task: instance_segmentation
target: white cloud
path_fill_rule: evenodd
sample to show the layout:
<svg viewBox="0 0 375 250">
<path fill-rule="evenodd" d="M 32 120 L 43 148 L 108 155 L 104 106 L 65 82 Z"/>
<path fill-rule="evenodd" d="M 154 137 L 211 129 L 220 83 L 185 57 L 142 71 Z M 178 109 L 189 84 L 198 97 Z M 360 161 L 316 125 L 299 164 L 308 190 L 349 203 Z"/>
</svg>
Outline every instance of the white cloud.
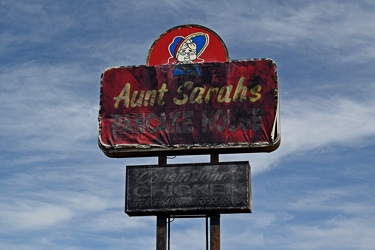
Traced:
<svg viewBox="0 0 375 250">
<path fill-rule="evenodd" d="M 20 201 L 13 205 L 3 205 L 0 214 L 2 231 L 7 230 L 25 230 L 23 229 L 33 230 L 46 228 L 58 225 L 60 223 L 65 222 L 72 218 L 72 211 L 67 208 L 44 202 L 39 202 L 28 200 L 23 200 L 25 201 Z"/>
<path fill-rule="evenodd" d="M 294 167 L 282 163 L 313 153 L 313 157 L 325 157 L 319 152 L 339 152 L 345 149 L 353 155 L 367 146 L 373 146 L 375 107 L 372 64 L 375 54 L 374 39 L 374 3 L 370 1 L 294 1 L 290 2 L 270 1 L 215 1 L 189 1 L 191 13 L 168 0 L 162 2 L 148 2 L 127 3 L 116 9 L 118 1 L 86 6 L 79 2 L 50 5 L 43 1 L 29 3 L 12 1 L 0 3 L 1 25 L 1 37 L 0 102 L 0 136 L 2 140 L 0 218 L 1 249 L 62 249 L 67 250 L 96 249 L 118 249 L 131 246 L 133 250 L 155 248 L 155 217 L 129 217 L 123 212 L 124 200 L 124 165 L 158 164 L 156 158 L 107 159 L 96 145 L 100 74 L 108 66 L 143 64 L 153 40 L 165 30 L 179 24 L 196 23 L 212 28 L 224 39 L 230 52 L 234 49 L 239 56 L 252 57 L 250 53 L 279 56 L 283 64 L 280 68 L 282 141 L 279 149 L 269 154 L 220 155 L 220 161 L 250 160 L 253 174 L 264 173 L 254 178 L 254 210 L 252 215 L 222 215 L 222 246 L 226 249 L 248 249 L 254 247 L 264 249 L 372 249 L 375 244 L 372 236 L 374 232 L 372 185 L 372 170 L 369 158 L 357 163 L 350 176 L 359 180 L 354 186 L 337 179 L 326 179 L 325 186 L 319 186 L 323 174 L 316 170 L 301 172 L 299 178 L 315 174 L 308 184 L 281 174 L 285 169 Z M 172 248 L 188 249 L 204 247 L 204 219 L 197 223 L 178 218 L 172 225 Z M 300 60 L 319 61 L 323 65 L 311 65 L 302 69 L 297 61 L 290 60 L 286 54 L 292 51 L 305 57 Z M 209 156 L 181 156 L 167 162 L 172 163 L 209 162 Z M 275 182 L 271 187 L 279 190 L 280 196 L 270 195 L 267 184 L 262 182 L 268 178 Z M 315 76 L 320 78 L 315 87 L 306 88 L 306 81 L 314 82 Z M 303 74 L 309 79 L 299 79 L 302 84 L 291 80 Z M 290 63 L 291 72 L 285 73 L 285 63 Z M 286 93 L 291 88 L 300 95 Z M 343 157 L 338 154 L 332 159 L 338 161 Z M 276 181 L 272 178 L 274 173 L 279 174 Z M 328 64 L 336 68 L 324 68 Z M 340 176 L 332 174 L 329 178 Z M 281 167 L 270 172 L 276 166 Z"/>
<path fill-rule="evenodd" d="M 205 223 L 203 219 L 199 221 L 201 221 L 201 226 L 198 228 L 189 229 L 181 231 L 173 231 L 173 223 L 172 221 L 171 228 L 171 249 L 204 249 L 206 237 L 205 236 L 205 231 L 204 227 Z"/>
<path fill-rule="evenodd" d="M 374 220 L 371 218 L 363 217 L 359 216 L 352 218 L 348 217 L 335 219 L 328 221 L 321 225 L 307 226 L 303 225 L 299 226 L 292 226 L 286 230 L 289 232 L 294 240 L 285 244 L 289 249 L 320 249 L 324 248 L 335 249 L 372 249 L 375 243 L 374 235 L 375 231 L 373 227 Z"/>
<path fill-rule="evenodd" d="M 361 148 L 367 146 L 373 142 L 369 138 L 375 137 L 375 128 L 373 125 L 375 121 L 375 110 L 373 109 L 375 102 L 371 97 L 373 92 L 369 91 L 363 99 L 354 100 L 344 96 L 320 97 L 307 97 L 303 99 L 281 99 L 281 143 L 280 148 L 269 154 L 243 155 L 237 156 L 228 156 L 227 159 L 231 160 L 247 158 L 251 160 L 252 170 L 254 174 L 268 169 L 273 166 L 281 160 L 293 154 L 302 154 L 323 148 L 328 149 Z"/>
<path fill-rule="evenodd" d="M 116 209 L 116 211 L 108 211 L 101 214 L 89 221 L 86 226 L 89 230 L 100 231 L 127 231 L 140 232 L 146 230 L 155 226 L 155 218 L 151 217 L 128 217 L 128 215 L 124 213 L 123 209 Z"/>
<path fill-rule="evenodd" d="M 374 120 L 375 110 L 372 108 L 375 103 L 371 96 L 370 92 L 368 98 L 361 100 L 352 100 L 345 97 L 335 96 L 327 98 L 317 97 L 313 97 L 302 99 L 287 100 L 283 102 L 282 109 L 284 110 L 283 115 L 282 129 L 285 134 L 284 138 L 284 142 L 287 146 L 284 150 L 290 151 L 315 149 L 322 146 L 338 144 L 350 147 L 361 147 L 364 139 L 375 135 Z"/>
<path fill-rule="evenodd" d="M 92 103 L 87 96 L 94 92 L 93 88 L 99 91 L 99 75 L 97 83 L 86 83 L 87 79 L 82 79 L 82 70 L 72 65 L 68 66 L 60 65 L 35 65 L 30 63 L 16 68 L 5 70 L 0 74 L 3 81 L 1 85 L 3 90 L 0 95 L 0 103 L 2 107 L 0 113 L 3 117 L 3 121 L 0 126 L 2 136 L 9 147 L 8 150 L 29 151 L 49 151 L 76 150 L 79 148 L 84 148 L 85 142 L 93 136 L 97 127 L 96 123 L 98 106 L 96 105 L 99 101 Z M 89 93 L 85 92 L 88 88 Z"/>
<path fill-rule="evenodd" d="M 326 212 L 349 215 L 350 216 L 355 216 L 361 214 L 373 214 L 375 205 L 372 199 L 372 194 L 365 191 L 371 186 L 368 186 L 368 182 L 365 182 L 360 185 L 343 185 L 332 188 L 322 188 L 316 187 L 316 190 L 306 192 L 303 197 L 292 197 L 291 202 L 286 205 L 286 209 L 297 211 Z"/>
<path fill-rule="evenodd" d="M 356 61 L 366 62 L 374 60 L 375 48 L 373 42 L 375 35 L 368 31 L 374 29 L 373 3 L 368 3 L 369 7 L 354 1 L 315 1 L 274 3 L 274 1 L 240 1 L 233 5 L 228 3 L 224 4 L 213 5 L 208 2 L 205 14 L 208 24 L 212 26 L 225 41 L 230 51 L 240 45 L 243 49 L 257 54 L 258 50 L 265 46 L 276 54 L 275 49 L 282 51 L 294 51 L 310 55 L 309 59 L 318 57 L 341 64 Z M 245 54 L 241 56 L 247 57 L 252 56 Z"/>
<path fill-rule="evenodd" d="M 28 2 L 23 1 L 21 2 L 4 2 L 0 3 L 2 20 L 7 26 L 12 27 L 14 32 L 6 32 L 3 37 L 8 38 L 0 46 L 0 51 L 4 51 L 4 47 L 8 50 L 14 50 L 19 45 L 37 43 L 45 43 L 55 36 L 63 32 L 77 24 L 69 15 L 70 14 L 61 12 L 63 6 L 57 2 L 52 5 L 42 1 Z"/>
</svg>

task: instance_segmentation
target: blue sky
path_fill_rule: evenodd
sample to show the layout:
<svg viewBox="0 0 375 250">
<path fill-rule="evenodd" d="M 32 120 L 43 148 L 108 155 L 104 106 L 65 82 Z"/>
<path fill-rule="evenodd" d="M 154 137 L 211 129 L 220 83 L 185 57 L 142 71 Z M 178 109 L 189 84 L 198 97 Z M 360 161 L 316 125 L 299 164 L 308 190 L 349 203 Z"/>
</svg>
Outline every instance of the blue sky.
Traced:
<svg viewBox="0 0 375 250">
<path fill-rule="evenodd" d="M 225 41 L 231 59 L 272 58 L 278 66 L 281 101 L 281 118 L 282 140 L 280 148 L 273 153 L 220 155 L 220 161 L 249 161 L 252 169 L 253 214 L 221 215 L 221 247 L 226 250 L 359 249 L 375 249 L 375 154 L 375 67 L 375 3 L 371 0 L 281 1 L 277 0 L 255 1 L 176 1 L 170 0 L 148 1 L 72 1 L 21 1 L 1 0 L 0 5 L 0 152 L 0 249 L 14 250 L 55 249 L 73 250 L 92 249 L 155 249 L 155 217 L 128 217 L 124 212 L 125 165 L 157 164 L 157 158 L 112 159 L 105 156 L 97 146 L 100 75 L 107 67 L 145 64 L 147 53 L 154 40 L 163 32 L 177 25 L 194 23 L 205 26 L 215 31 Z M 172 223 L 171 249 L 205 249 L 205 223 L 203 219 L 177 219 Z M 183 156 L 168 161 L 172 163 L 209 162 L 209 156 Z"/>
</svg>

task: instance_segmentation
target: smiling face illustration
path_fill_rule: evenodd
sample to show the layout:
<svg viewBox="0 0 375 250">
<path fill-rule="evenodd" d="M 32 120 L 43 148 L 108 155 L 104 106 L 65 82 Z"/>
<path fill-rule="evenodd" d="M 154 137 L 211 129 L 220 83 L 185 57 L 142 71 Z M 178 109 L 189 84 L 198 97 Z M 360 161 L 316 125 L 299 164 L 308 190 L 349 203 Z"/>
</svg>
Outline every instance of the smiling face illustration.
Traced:
<svg viewBox="0 0 375 250">
<path fill-rule="evenodd" d="M 200 75 L 201 73 L 199 69 L 195 64 L 204 62 L 204 59 L 200 57 L 206 48 L 209 42 L 209 35 L 204 33 L 200 32 L 198 33 L 193 33 L 185 37 L 180 36 L 174 37 L 173 41 L 169 45 L 169 51 L 171 56 L 168 60 L 168 63 L 175 65 L 173 76 L 186 75 Z"/>
<path fill-rule="evenodd" d="M 209 35 L 201 32 L 197 33 L 193 33 L 185 37 L 179 36 L 174 37 L 172 42 L 169 45 L 169 52 L 171 57 L 168 59 L 168 63 L 177 64 L 186 64 L 190 63 L 204 62 L 204 59 L 200 57 L 205 50 L 209 43 Z"/>
<path fill-rule="evenodd" d="M 188 40 L 183 42 L 179 49 L 178 50 L 176 55 L 176 59 L 177 59 L 179 63 L 183 63 L 184 64 L 189 63 L 193 63 L 193 60 L 197 59 L 197 53 L 196 49 L 197 47 L 196 43 L 192 42 L 194 41 L 190 39 Z"/>
</svg>

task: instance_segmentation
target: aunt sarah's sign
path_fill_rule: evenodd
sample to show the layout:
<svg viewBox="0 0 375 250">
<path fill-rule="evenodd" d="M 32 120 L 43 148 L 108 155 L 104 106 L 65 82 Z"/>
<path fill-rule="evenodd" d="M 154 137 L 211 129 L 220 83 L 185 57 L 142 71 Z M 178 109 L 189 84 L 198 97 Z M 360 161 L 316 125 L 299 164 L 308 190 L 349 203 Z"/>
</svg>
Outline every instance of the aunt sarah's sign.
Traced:
<svg viewBox="0 0 375 250">
<path fill-rule="evenodd" d="M 99 120 L 99 145 L 106 155 L 112 157 L 122 157 L 193 154 L 255 152 L 267 152 L 277 149 L 280 140 L 279 127 L 279 100 L 276 64 L 270 59 L 259 59 L 236 61 L 230 61 L 224 44 L 216 34 L 209 30 L 200 26 L 190 26 L 173 30 L 166 33 L 156 41 L 150 50 L 146 66 L 115 67 L 107 69 L 102 75 Z"/>
</svg>

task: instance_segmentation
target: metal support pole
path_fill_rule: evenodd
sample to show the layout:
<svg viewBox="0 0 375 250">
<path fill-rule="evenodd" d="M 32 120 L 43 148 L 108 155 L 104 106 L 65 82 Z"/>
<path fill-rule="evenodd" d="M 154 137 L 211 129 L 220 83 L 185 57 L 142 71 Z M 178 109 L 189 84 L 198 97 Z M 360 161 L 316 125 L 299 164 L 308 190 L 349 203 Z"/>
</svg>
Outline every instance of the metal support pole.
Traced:
<svg viewBox="0 0 375 250">
<path fill-rule="evenodd" d="M 168 222 L 167 233 L 167 242 L 168 240 L 167 244 L 167 248 L 169 248 L 166 250 L 170 250 L 170 231 L 171 223 L 170 216 L 169 215 L 168 220 L 167 224 Z"/>
<path fill-rule="evenodd" d="M 210 217 L 210 250 L 220 250 L 220 214 L 211 214 Z M 210 162 L 213 163 L 218 163 L 219 161 L 219 155 L 217 154 L 211 154 Z"/>
<path fill-rule="evenodd" d="M 210 214 L 210 244 L 208 244 L 208 214 L 206 217 L 206 249 L 208 250 L 208 245 L 210 245 L 210 250 L 220 250 L 220 214 Z M 167 215 L 157 215 L 156 242 L 156 250 L 167 250 L 167 237 L 169 245 L 169 234 L 170 228 L 168 228 L 168 238 L 167 236 Z M 219 163 L 219 154 L 211 154 L 210 163 Z M 163 165 L 167 164 L 167 156 L 159 156 L 158 161 L 158 165 Z M 168 223 L 170 223 L 169 219 Z"/>
<path fill-rule="evenodd" d="M 156 242 L 156 250 L 166 250 L 166 217 L 164 216 L 157 216 L 157 230 L 156 235 L 157 233 Z"/>
<path fill-rule="evenodd" d="M 166 227 L 167 217 L 162 215 L 158 215 L 160 216 L 157 216 L 156 237 L 156 250 L 166 250 L 167 242 L 167 236 Z M 160 165 L 164 165 L 167 164 L 167 157 L 165 156 L 159 156 L 158 160 L 158 164 Z"/>
<path fill-rule="evenodd" d="M 209 237 L 208 222 L 208 216 L 207 214 L 205 218 L 206 222 L 206 250 L 209 250 L 209 239 L 208 241 Z"/>
<path fill-rule="evenodd" d="M 220 214 L 215 214 L 210 216 L 210 250 L 220 250 Z"/>
<path fill-rule="evenodd" d="M 219 163 L 219 154 L 211 154 L 210 157 L 210 163 Z"/>
</svg>

